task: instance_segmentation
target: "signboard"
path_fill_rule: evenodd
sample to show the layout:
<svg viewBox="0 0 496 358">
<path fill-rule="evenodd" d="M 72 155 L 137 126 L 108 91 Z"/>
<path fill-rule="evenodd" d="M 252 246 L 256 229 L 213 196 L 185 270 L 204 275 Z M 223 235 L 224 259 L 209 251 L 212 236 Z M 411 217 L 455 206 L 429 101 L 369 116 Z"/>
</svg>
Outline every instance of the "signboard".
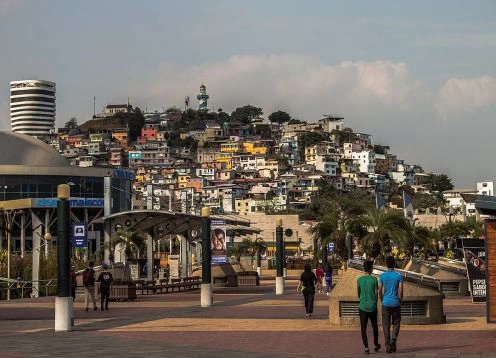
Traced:
<svg viewBox="0 0 496 358">
<path fill-rule="evenodd" d="M 72 207 L 82 207 L 95 208 L 99 208 L 104 206 L 104 198 L 79 198 L 69 198 L 71 208 Z M 58 198 L 37 198 L 32 200 L 32 207 L 41 208 L 56 208 L 59 200 Z"/>
<path fill-rule="evenodd" d="M 73 247 L 87 247 L 87 228 L 85 223 L 73 223 L 72 226 L 72 237 Z"/>
<path fill-rule="evenodd" d="M 130 273 L 131 279 L 136 280 L 138 280 L 140 275 L 139 274 L 139 268 L 138 264 L 131 264 L 129 265 L 130 269 Z"/>
<path fill-rule="evenodd" d="M 335 245 L 334 242 L 329 242 L 328 245 L 328 250 L 331 254 L 334 250 Z"/>
<path fill-rule="evenodd" d="M 215 264 L 224 263 L 228 262 L 227 261 L 226 234 L 226 225 L 224 220 L 211 220 L 211 263 Z"/>
<path fill-rule="evenodd" d="M 462 243 L 467 270 L 470 291 L 473 302 L 486 302 L 486 261 L 485 240 L 477 239 L 462 239 Z"/>
</svg>

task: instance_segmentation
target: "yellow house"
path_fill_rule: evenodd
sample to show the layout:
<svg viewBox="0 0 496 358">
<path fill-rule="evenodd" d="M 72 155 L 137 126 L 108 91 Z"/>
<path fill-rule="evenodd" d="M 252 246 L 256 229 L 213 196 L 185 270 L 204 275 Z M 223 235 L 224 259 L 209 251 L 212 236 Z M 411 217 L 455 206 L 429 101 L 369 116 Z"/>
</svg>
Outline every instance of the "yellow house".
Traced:
<svg viewBox="0 0 496 358">
<path fill-rule="evenodd" d="M 221 146 L 220 151 L 221 149 L 221 153 L 234 153 L 232 154 L 238 153 L 240 152 L 243 146 L 243 144 L 239 142 L 228 142 L 226 143 L 222 143 Z"/>
<path fill-rule="evenodd" d="M 216 156 L 215 160 L 217 163 L 221 163 L 225 164 L 225 169 L 229 170 L 232 169 L 233 154 L 231 153 L 217 153 Z"/>
<path fill-rule="evenodd" d="M 260 154 L 265 155 L 267 152 L 267 148 L 264 144 L 264 143 L 256 141 L 248 141 L 243 143 L 243 152 L 251 154 Z"/>
<path fill-rule="evenodd" d="M 125 130 L 114 130 L 112 134 L 112 138 L 113 138 L 118 142 L 120 147 L 126 149 L 128 146 L 128 131 L 127 129 Z"/>
<path fill-rule="evenodd" d="M 191 176 L 189 175 L 179 175 L 177 179 L 177 187 L 180 188 L 184 188 L 188 186 L 188 182 Z"/>
</svg>

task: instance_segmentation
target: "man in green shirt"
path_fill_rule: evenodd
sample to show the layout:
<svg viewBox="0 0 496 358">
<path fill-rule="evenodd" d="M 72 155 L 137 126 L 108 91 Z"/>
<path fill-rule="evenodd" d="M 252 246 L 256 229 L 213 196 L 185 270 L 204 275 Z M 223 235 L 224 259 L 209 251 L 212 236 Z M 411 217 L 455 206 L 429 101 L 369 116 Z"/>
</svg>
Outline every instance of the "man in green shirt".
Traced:
<svg viewBox="0 0 496 358">
<path fill-rule="evenodd" d="M 371 275 L 373 267 L 372 261 L 364 261 L 364 268 L 365 274 L 357 279 L 357 288 L 359 300 L 359 313 L 362 339 L 365 349 L 365 354 L 369 353 L 367 333 L 367 328 L 368 320 L 370 319 L 373 330 L 374 340 L 374 351 L 377 352 L 381 347 L 378 341 L 377 311 L 378 291 L 378 282 L 377 278 Z"/>
</svg>

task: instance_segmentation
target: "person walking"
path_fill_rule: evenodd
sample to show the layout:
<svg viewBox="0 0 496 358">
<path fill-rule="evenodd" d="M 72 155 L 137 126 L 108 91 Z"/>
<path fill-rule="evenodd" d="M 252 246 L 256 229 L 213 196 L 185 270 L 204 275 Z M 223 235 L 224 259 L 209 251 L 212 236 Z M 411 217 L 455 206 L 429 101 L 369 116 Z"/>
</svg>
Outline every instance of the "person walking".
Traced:
<svg viewBox="0 0 496 358">
<path fill-rule="evenodd" d="M 387 353 L 394 353 L 397 349 L 397 339 L 400 331 L 401 313 L 401 305 L 403 298 L 403 278 L 398 272 L 394 270 L 395 266 L 395 259 L 391 256 L 386 257 L 386 264 L 388 271 L 381 274 L 379 278 L 379 283 L 378 288 L 379 292 L 379 296 L 382 302 L 382 321 L 384 337 Z M 392 335 L 391 333 L 391 324 L 393 325 Z"/>
<path fill-rule="evenodd" d="M 308 262 L 304 266 L 304 272 L 301 274 L 299 284 L 297 290 L 298 292 L 302 292 L 304 297 L 305 303 L 306 316 L 309 317 L 313 314 L 313 307 L 315 292 L 315 285 L 318 281 L 316 275 L 312 271 L 311 266 Z"/>
<path fill-rule="evenodd" d="M 101 309 L 102 311 L 104 310 L 108 310 L 108 306 L 110 294 L 111 283 L 113 282 L 113 278 L 112 274 L 108 271 L 108 265 L 103 263 L 102 267 L 103 271 L 99 274 L 98 279 L 95 281 L 100 282 Z"/>
<path fill-rule="evenodd" d="M 365 274 L 357 279 L 357 292 L 359 300 L 359 313 L 362 339 L 365 349 L 365 353 L 369 354 L 367 331 L 368 320 L 370 320 L 373 331 L 374 343 L 374 351 L 378 352 L 381 347 L 378 340 L 377 310 L 378 292 L 378 283 L 377 278 L 371 275 L 373 267 L 372 261 L 365 261 L 363 265 Z"/>
<path fill-rule="evenodd" d="M 331 263 L 329 260 L 326 264 L 326 267 L 324 272 L 325 276 L 326 288 L 326 292 L 327 296 L 329 296 L 332 289 L 332 268 Z"/>
<path fill-rule="evenodd" d="M 94 310 L 97 310 L 97 307 L 95 297 L 95 272 L 93 268 L 94 266 L 94 262 L 90 261 L 87 268 L 83 272 L 83 284 L 85 288 L 85 310 L 88 311 L 89 301 L 90 296 L 93 303 Z"/>
<path fill-rule="evenodd" d="M 75 266 L 71 266 L 70 276 L 71 284 L 71 297 L 73 298 L 73 302 L 75 301 L 77 285 L 77 279 L 75 271 Z"/>
<path fill-rule="evenodd" d="M 323 291 L 323 286 L 324 270 L 323 270 L 321 265 L 319 264 L 318 263 L 316 270 L 317 283 L 317 289 L 319 293 L 322 293 Z"/>
</svg>

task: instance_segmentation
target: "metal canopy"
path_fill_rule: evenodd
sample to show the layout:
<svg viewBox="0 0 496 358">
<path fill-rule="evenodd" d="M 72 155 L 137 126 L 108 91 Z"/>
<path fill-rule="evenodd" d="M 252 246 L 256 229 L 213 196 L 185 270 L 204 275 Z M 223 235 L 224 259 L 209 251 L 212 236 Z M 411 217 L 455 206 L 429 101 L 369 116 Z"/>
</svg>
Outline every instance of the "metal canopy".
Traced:
<svg viewBox="0 0 496 358">
<path fill-rule="evenodd" d="M 133 210 L 113 214 L 98 219 L 92 222 L 97 223 L 110 224 L 111 236 L 121 230 L 134 230 L 148 233 L 155 239 L 159 239 L 167 235 L 182 235 L 189 241 L 194 241 L 199 238 L 199 231 L 201 224 L 201 216 L 162 210 Z M 209 217 L 212 220 L 224 220 L 226 223 L 226 230 L 232 234 L 252 233 L 260 232 L 260 230 L 249 227 L 249 220 L 240 218 L 235 216 L 222 216 L 214 215 Z"/>
<path fill-rule="evenodd" d="M 477 210 L 480 214 L 485 215 L 495 216 L 496 214 L 496 197 L 492 196 L 482 195 L 477 195 L 475 199 L 475 206 Z"/>
</svg>

